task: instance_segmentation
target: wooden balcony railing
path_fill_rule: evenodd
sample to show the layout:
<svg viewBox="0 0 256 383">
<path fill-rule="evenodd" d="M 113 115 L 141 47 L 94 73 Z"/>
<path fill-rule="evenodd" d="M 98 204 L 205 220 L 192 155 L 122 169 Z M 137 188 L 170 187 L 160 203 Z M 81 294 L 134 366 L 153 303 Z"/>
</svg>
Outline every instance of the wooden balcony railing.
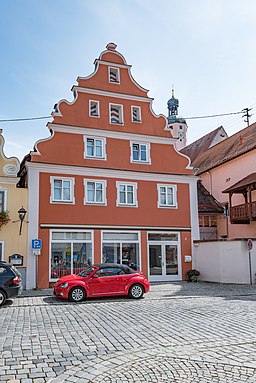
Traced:
<svg viewBox="0 0 256 383">
<path fill-rule="evenodd" d="M 253 202 L 244 204 L 231 207 L 230 212 L 230 219 L 231 223 L 249 223 L 251 219 L 252 220 L 256 220 L 256 201 Z"/>
</svg>

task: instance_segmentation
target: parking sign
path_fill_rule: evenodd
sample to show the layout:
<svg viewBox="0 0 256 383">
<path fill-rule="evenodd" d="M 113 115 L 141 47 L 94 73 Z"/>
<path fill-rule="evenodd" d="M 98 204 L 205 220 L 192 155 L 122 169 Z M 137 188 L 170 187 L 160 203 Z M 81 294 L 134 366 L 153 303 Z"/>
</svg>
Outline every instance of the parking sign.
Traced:
<svg viewBox="0 0 256 383">
<path fill-rule="evenodd" d="M 42 247 L 42 240 L 40 239 L 33 239 L 32 242 L 32 249 L 41 249 Z"/>
</svg>

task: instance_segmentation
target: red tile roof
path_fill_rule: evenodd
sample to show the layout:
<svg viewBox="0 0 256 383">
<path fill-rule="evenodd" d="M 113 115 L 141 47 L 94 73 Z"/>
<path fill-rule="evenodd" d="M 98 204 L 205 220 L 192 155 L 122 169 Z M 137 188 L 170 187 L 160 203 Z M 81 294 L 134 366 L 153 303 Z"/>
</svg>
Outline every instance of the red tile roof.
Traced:
<svg viewBox="0 0 256 383">
<path fill-rule="evenodd" d="M 245 191 L 246 187 L 251 185 L 256 184 L 256 173 L 251 173 L 251 174 L 247 176 L 241 180 L 223 191 L 223 193 L 233 192 L 234 193 L 242 193 Z"/>
<path fill-rule="evenodd" d="M 200 153 L 191 164 L 194 168 L 195 174 L 200 174 L 220 165 L 233 159 L 247 152 L 256 148 L 256 123 L 255 123 L 247 127 L 222 141 L 205 151 Z"/>
<path fill-rule="evenodd" d="M 201 181 L 197 182 L 198 202 L 198 212 L 201 214 L 206 213 L 210 214 L 211 213 L 220 214 L 224 212 L 224 210 L 222 206 L 207 190 L 202 184 Z"/>
</svg>

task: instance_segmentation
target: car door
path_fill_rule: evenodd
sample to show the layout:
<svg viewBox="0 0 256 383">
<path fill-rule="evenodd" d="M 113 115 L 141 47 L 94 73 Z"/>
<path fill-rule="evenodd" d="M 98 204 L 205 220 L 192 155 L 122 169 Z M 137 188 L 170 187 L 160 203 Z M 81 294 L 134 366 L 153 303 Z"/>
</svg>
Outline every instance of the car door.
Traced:
<svg viewBox="0 0 256 383">
<path fill-rule="evenodd" d="M 88 284 L 89 291 L 91 296 L 110 295 L 116 295 L 121 294 L 124 290 L 122 279 L 122 275 L 119 274 L 122 272 L 122 268 L 110 267 L 105 267 L 100 269 L 89 279 Z"/>
</svg>

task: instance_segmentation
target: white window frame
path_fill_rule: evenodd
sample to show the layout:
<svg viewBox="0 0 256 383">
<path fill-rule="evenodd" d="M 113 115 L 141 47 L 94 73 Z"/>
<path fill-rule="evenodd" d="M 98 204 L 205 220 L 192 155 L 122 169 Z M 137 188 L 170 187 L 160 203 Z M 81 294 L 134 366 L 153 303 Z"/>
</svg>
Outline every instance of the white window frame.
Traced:
<svg viewBox="0 0 256 383">
<path fill-rule="evenodd" d="M 1 240 L 0 242 L 2 246 L 2 252 L 0 252 L 0 261 L 4 261 L 5 257 L 5 241 Z"/>
<path fill-rule="evenodd" d="M 88 159 L 105 160 L 106 160 L 106 138 L 102 137 L 92 136 L 84 136 L 84 158 Z M 92 156 L 88 154 L 87 153 L 87 139 L 90 139 L 95 141 L 98 140 L 102 142 L 102 156 L 95 156 L 97 155 Z"/>
<path fill-rule="evenodd" d="M 87 205 L 107 206 L 106 193 L 107 180 L 90 179 L 84 179 L 84 204 Z M 102 202 L 93 201 L 93 202 L 87 200 L 87 184 L 89 183 L 101 183 L 102 185 Z"/>
<path fill-rule="evenodd" d="M 6 211 L 7 209 L 7 195 L 8 189 L 4 188 L 0 188 L 0 192 L 4 192 L 4 206 L 3 210 Z"/>
<path fill-rule="evenodd" d="M 52 233 L 55 232 L 83 232 L 90 233 L 91 235 L 91 240 L 86 240 L 85 244 L 86 243 L 91 243 L 92 245 L 92 264 L 94 264 L 94 231 L 92 230 L 69 229 L 51 229 L 50 231 L 49 250 L 49 282 L 54 282 L 58 279 L 56 278 L 51 278 L 51 257 L 52 243 L 67 243 L 67 242 L 71 243 L 71 250 L 73 255 L 73 244 L 77 242 L 80 243 L 84 240 L 77 239 L 79 240 L 67 239 L 53 240 L 52 237 Z"/>
<path fill-rule="evenodd" d="M 131 108 L 131 118 L 132 122 L 139 123 L 143 122 L 142 121 L 141 112 L 141 108 L 140 106 L 136 106 L 132 105 Z M 133 110 L 136 109 L 137 109 L 139 113 L 139 120 L 134 120 L 133 115 Z"/>
<path fill-rule="evenodd" d="M 123 106 L 124 105 L 120 104 L 109 103 L 109 120 L 110 124 L 123 125 L 124 125 L 124 119 L 123 110 Z M 116 107 L 120 107 L 121 122 L 112 122 L 111 119 L 111 108 L 112 106 Z"/>
<path fill-rule="evenodd" d="M 89 100 L 89 115 L 90 117 L 99 118 L 100 116 L 100 104 L 98 100 Z M 94 104 L 95 102 L 97 106 L 96 107 L 97 113 L 99 114 L 95 115 L 92 115 L 91 112 L 91 105 L 92 101 Z"/>
<path fill-rule="evenodd" d="M 120 69 L 117 67 L 109 66 L 108 69 L 108 75 L 109 83 L 114 84 L 120 84 Z M 110 75 L 111 71 L 112 70 L 116 71 L 117 75 L 117 81 L 111 81 Z"/>
<path fill-rule="evenodd" d="M 158 208 L 178 208 L 177 195 L 177 185 L 171 184 L 157 184 L 158 196 Z M 161 204 L 161 193 L 160 188 L 164 188 L 163 187 L 167 190 L 168 188 L 172 188 L 173 190 L 173 203 L 172 205 L 168 204 Z"/>
<path fill-rule="evenodd" d="M 116 181 L 116 182 L 117 195 L 116 206 L 127 207 L 138 207 L 138 203 L 137 194 L 138 184 L 134 182 L 128 182 Z M 132 186 L 133 188 L 133 203 L 121 203 L 120 200 L 120 195 L 119 188 L 121 185 L 125 185 L 126 186 L 125 190 L 126 189 L 125 193 L 127 198 L 127 186 Z"/>
<path fill-rule="evenodd" d="M 50 203 L 53 204 L 75 204 L 75 199 L 74 192 L 75 178 L 56 176 L 51 176 L 50 179 L 51 188 Z M 54 182 L 55 180 L 68 181 L 70 181 L 70 200 L 64 200 L 62 199 L 58 200 L 54 199 Z"/>
<path fill-rule="evenodd" d="M 151 164 L 150 151 L 150 143 L 140 142 L 134 141 L 130 141 L 130 154 L 131 152 L 130 158 L 130 162 L 133 163 Z M 140 160 L 142 159 L 136 160 L 133 157 L 133 145 L 139 145 L 139 149 L 141 145 L 145 145 L 146 147 L 146 160 Z"/>
</svg>

